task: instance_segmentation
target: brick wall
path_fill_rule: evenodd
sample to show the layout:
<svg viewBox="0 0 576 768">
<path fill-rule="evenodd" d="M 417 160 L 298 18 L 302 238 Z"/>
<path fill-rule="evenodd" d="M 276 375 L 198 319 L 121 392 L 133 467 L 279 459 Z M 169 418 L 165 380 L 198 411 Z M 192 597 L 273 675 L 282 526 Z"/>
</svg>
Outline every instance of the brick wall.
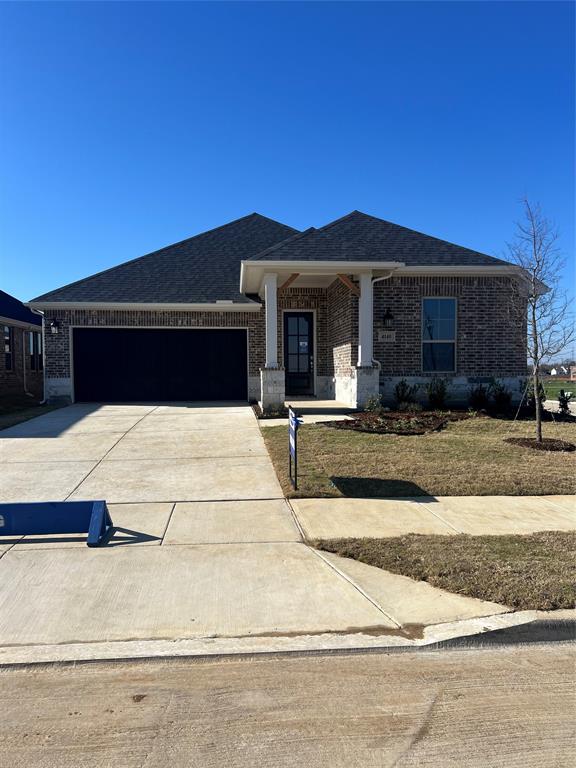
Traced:
<svg viewBox="0 0 576 768">
<path fill-rule="evenodd" d="M 58 334 L 46 333 L 46 376 L 50 379 L 66 379 L 71 376 L 70 365 L 70 351 L 71 335 L 70 330 L 71 326 L 90 327 L 151 327 L 170 328 L 235 327 L 248 329 L 249 357 L 249 376 L 258 376 L 265 359 L 265 331 L 263 310 L 256 312 L 212 312 L 108 310 L 51 310 L 46 312 L 46 322 L 47 328 L 53 319 L 58 321 L 60 328 Z"/>
<path fill-rule="evenodd" d="M 497 377 L 524 376 L 526 371 L 526 330 L 512 307 L 513 285 L 509 277 L 395 277 L 374 285 L 374 356 L 381 363 L 383 376 L 422 376 L 421 359 L 421 307 L 423 297 L 452 297 L 457 299 L 457 316 L 456 375 L 472 377 Z M 392 342 L 378 341 L 378 331 L 384 329 L 383 318 L 386 309 L 390 309 L 394 317 L 391 329 L 396 331 L 396 340 Z"/>
<path fill-rule="evenodd" d="M 12 370 L 6 370 L 4 348 L 0 352 L 0 395 L 23 395 L 25 385 L 26 390 L 40 399 L 43 395 L 43 372 L 32 370 L 29 352 L 28 330 L 17 326 L 10 326 L 13 330 Z M 26 374 L 24 378 L 24 364 L 26 368 Z M 3 322 L 0 329 L 3 333 Z"/>
<path fill-rule="evenodd" d="M 358 345 L 357 341 L 358 335 L 358 299 L 350 290 L 337 279 L 327 288 L 328 322 L 328 345 L 332 353 L 332 361 L 331 372 L 333 376 L 351 376 L 352 368 L 357 362 Z"/>
</svg>

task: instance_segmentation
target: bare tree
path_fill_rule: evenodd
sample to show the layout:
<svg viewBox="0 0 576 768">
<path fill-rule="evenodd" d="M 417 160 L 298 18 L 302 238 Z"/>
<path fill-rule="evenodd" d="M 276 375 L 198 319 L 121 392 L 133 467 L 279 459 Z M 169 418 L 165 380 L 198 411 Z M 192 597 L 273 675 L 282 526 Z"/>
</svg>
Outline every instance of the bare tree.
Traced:
<svg viewBox="0 0 576 768">
<path fill-rule="evenodd" d="M 536 440 L 542 443 L 542 408 L 539 396 L 540 382 L 540 367 L 543 361 L 549 360 L 566 349 L 575 338 L 568 296 L 561 290 L 560 282 L 565 262 L 558 247 L 558 232 L 552 224 L 543 214 L 539 205 L 533 205 L 526 198 L 522 202 L 524 209 L 523 221 L 517 222 L 514 240 L 508 246 L 510 257 L 521 269 L 520 292 L 522 296 L 521 306 L 527 322 L 527 355 L 531 366 L 536 414 Z"/>
</svg>

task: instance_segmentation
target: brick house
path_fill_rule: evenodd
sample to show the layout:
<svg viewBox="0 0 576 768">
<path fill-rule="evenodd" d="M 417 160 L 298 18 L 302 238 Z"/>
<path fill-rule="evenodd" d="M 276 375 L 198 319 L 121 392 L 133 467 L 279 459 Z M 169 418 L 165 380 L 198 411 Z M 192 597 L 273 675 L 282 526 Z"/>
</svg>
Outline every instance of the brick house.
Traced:
<svg viewBox="0 0 576 768">
<path fill-rule="evenodd" d="M 40 316 L 29 309 L 16 298 L 0 290 L 0 330 L 3 341 L 3 353 L 0 357 L 0 396 L 12 396 L 31 395 L 39 399 L 43 397 L 43 354 L 42 321 Z"/>
<path fill-rule="evenodd" d="M 497 376 L 517 395 L 526 372 L 526 328 L 511 307 L 521 273 L 511 264 L 356 211 L 322 227 L 301 232 L 256 213 L 40 296 L 28 304 L 45 313 L 46 383 L 48 397 L 98 401 L 255 399 L 267 408 L 301 396 L 335 399 L 360 408 L 370 396 L 380 392 L 389 399 L 398 380 L 423 383 L 437 375 L 447 379 L 452 400 L 465 400 L 471 387 Z"/>
</svg>

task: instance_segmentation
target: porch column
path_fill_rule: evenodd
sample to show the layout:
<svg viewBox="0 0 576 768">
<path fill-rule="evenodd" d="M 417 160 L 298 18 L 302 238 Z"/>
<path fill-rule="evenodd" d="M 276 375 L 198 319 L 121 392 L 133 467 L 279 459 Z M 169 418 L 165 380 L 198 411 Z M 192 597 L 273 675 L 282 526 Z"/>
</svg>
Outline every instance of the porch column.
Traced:
<svg viewBox="0 0 576 768">
<path fill-rule="evenodd" d="M 365 368 L 373 367 L 373 298 L 372 272 L 360 274 L 359 322 L 358 367 Z"/>
<path fill-rule="evenodd" d="M 266 354 L 265 367 L 268 369 L 274 369 L 278 368 L 277 341 L 277 274 L 267 274 L 264 276 L 265 308 L 265 328 Z"/>
</svg>

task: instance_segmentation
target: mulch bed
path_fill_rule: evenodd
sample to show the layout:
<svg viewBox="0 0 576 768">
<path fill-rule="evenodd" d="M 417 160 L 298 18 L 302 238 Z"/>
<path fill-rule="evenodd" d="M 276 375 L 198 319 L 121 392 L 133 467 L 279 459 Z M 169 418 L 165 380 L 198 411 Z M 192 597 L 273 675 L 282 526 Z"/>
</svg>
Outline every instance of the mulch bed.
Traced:
<svg viewBox="0 0 576 768">
<path fill-rule="evenodd" d="M 544 438 L 539 442 L 534 438 L 505 438 L 505 442 L 520 446 L 542 451 L 572 451 L 576 450 L 576 445 L 566 441 L 558 439 Z"/>
<path fill-rule="evenodd" d="M 325 422 L 324 426 L 368 433 L 383 434 L 412 435 L 421 435 L 443 429 L 450 422 L 471 418 L 469 412 L 431 412 L 389 411 L 380 413 L 372 412 L 364 412 L 355 414 L 353 419 L 341 421 Z"/>
</svg>

